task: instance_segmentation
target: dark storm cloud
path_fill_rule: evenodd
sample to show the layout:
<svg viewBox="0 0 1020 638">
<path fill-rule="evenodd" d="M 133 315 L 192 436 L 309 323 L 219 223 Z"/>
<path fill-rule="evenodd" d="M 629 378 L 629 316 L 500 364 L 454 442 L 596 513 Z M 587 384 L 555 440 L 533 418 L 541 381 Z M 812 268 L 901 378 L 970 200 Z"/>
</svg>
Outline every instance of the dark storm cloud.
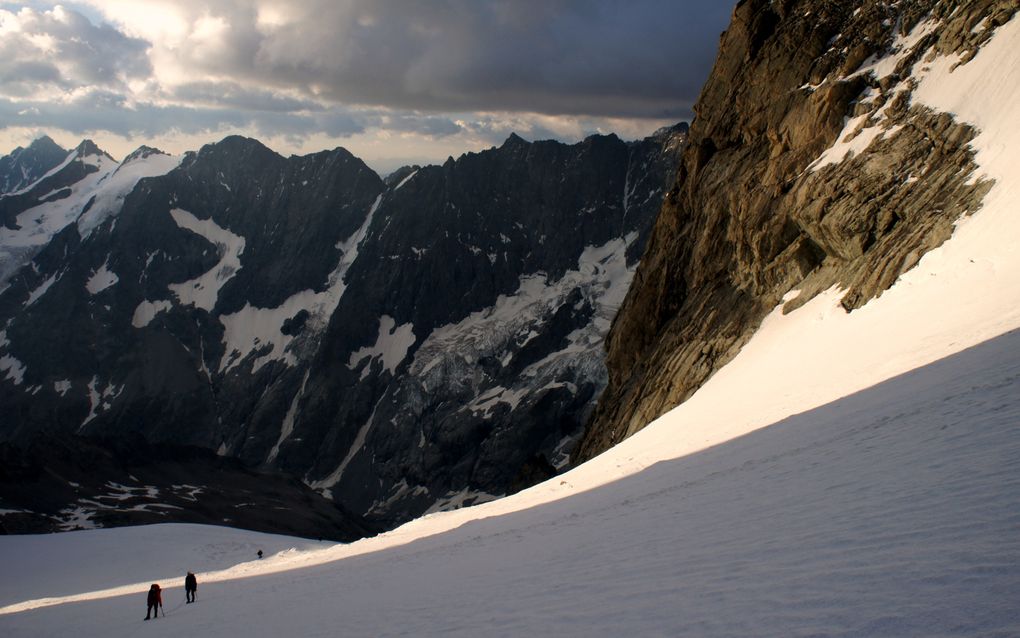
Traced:
<svg viewBox="0 0 1020 638">
<path fill-rule="evenodd" d="M 265 35 L 250 69 L 280 84 L 300 83 L 306 90 L 344 102 L 378 104 L 407 109 L 533 111 L 539 113 L 632 117 L 674 117 L 687 112 L 708 72 L 732 6 L 727 1 L 631 0 L 512 0 L 481 2 L 474 0 L 439 0 L 427 3 L 408 3 L 395 0 L 312 1 L 299 4 L 295 21 Z"/>
<path fill-rule="evenodd" d="M 145 78 L 151 75 L 152 68 L 146 53 L 150 45 L 143 40 L 129 37 L 107 24 L 96 25 L 80 13 L 70 9 L 61 8 L 48 12 L 22 11 L 12 20 L 14 27 L 0 32 L 0 92 L 6 95 L 28 95 L 32 86 L 42 88 L 49 85 L 64 90 L 80 87 L 122 87 L 128 80 Z"/>
<path fill-rule="evenodd" d="M 311 0 L 278 3 L 282 25 L 262 20 L 253 3 L 236 0 L 182 0 L 174 4 L 192 25 L 211 20 L 220 25 L 214 40 L 174 49 L 181 63 L 194 71 L 256 85 L 297 90 L 314 99 L 407 110 L 452 111 L 523 111 L 550 114 L 663 118 L 687 116 L 713 61 L 720 31 L 726 27 L 733 0 L 436 0 L 412 3 L 399 0 Z"/>
</svg>

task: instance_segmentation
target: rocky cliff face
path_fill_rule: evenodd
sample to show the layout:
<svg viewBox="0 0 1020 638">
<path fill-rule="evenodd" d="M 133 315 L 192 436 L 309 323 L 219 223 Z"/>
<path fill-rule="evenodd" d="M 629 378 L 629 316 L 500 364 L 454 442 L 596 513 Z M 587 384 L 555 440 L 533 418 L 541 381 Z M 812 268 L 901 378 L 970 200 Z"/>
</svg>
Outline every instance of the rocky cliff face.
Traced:
<svg viewBox="0 0 1020 638">
<path fill-rule="evenodd" d="M 24 198 L 0 197 L 7 226 L 0 230 L 0 247 L 30 245 L 31 251 L 7 253 L 9 277 L 0 294 L 0 398 L 7 412 L 0 438 L 23 440 L 42 430 L 114 438 L 137 432 L 147 441 L 199 446 L 255 466 L 288 472 L 358 513 L 388 525 L 428 510 L 492 497 L 531 483 L 564 464 L 605 381 L 603 338 L 621 301 L 679 158 L 685 125 L 635 143 L 598 135 L 574 146 L 510 138 L 500 147 L 430 167 L 404 169 L 384 181 L 344 149 L 285 159 L 253 140 L 232 137 L 176 159 L 144 148 L 119 164 L 90 159 L 91 148 L 81 147 L 74 159 L 87 174 L 60 187 L 60 198 L 49 200 L 52 184 L 34 184 Z"/>
<path fill-rule="evenodd" d="M 980 0 L 964 3 L 931 0 L 842 2 L 745 0 L 737 5 L 710 79 L 702 90 L 675 186 L 667 196 L 639 270 L 608 338 L 609 385 L 586 432 L 577 460 L 584 460 L 622 440 L 685 399 L 739 350 L 769 311 L 785 300 L 787 311 L 834 285 L 845 291 L 842 304 L 848 313 L 863 307 L 950 235 L 955 220 L 977 209 L 991 184 L 977 176 L 969 143 L 976 132 L 945 114 L 912 104 L 913 74 L 935 55 L 959 55 L 963 64 L 1018 10 L 1015 1 Z"/>
</svg>

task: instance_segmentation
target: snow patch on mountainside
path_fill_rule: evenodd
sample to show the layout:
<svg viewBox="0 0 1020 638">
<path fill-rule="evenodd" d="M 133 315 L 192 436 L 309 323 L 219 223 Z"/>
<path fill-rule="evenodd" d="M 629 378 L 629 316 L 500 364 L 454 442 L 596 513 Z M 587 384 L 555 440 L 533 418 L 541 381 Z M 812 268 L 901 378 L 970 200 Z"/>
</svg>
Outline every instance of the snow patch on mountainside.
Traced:
<svg viewBox="0 0 1020 638">
<path fill-rule="evenodd" d="M 219 316 L 225 329 L 223 338 L 225 349 L 219 368 L 220 372 L 225 372 L 238 365 L 255 353 L 261 353 L 253 360 L 253 373 L 271 361 L 280 361 L 289 366 L 297 365 L 297 358 L 288 350 L 296 336 L 282 333 L 284 322 L 303 310 L 309 313 L 304 332 L 317 336 L 325 327 L 336 308 L 347 287 L 345 279 L 348 270 L 357 257 L 359 245 L 364 238 L 382 199 L 381 193 L 372 204 L 361 227 L 345 240 L 337 243 L 336 247 L 340 252 L 339 262 L 327 279 L 327 289 L 318 293 L 306 289 L 293 295 L 276 308 L 257 308 L 247 303 L 239 312 Z"/>
<path fill-rule="evenodd" d="M 960 55 L 941 56 L 916 67 L 913 76 L 918 85 L 913 94 L 913 100 L 928 105 L 937 110 L 952 113 L 958 119 L 975 125 L 980 133 L 971 143 L 977 154 L 976 160 L 986 176 L 996 180 L 996 185 L 986 199 L 986 207 L 999 208 L 1002 197 L 1017 197 L 1020 193 L 1020 182 L 1017 178 L 1020 165 L 1020 131 L 1016 125 L 1020 112 L 1020 17 L 1015 17 L 1000 29 L 970 62 L 961 65 Z"/>
<path fill-rule="evenodd" d="M 397 326 L 394 319 L 387 315 L 383 315 L 379 322 L 379 332 L 375 343 L 371 346 L 366 346 L 351 354 L 348 364 L 348 369 L 354 369 L 366 358 L 381 358 L 383 368 L 393 375 L 398 365 L 406 358 L 408 350 L 417 341 L 413 331 L 413 325 L 409 323 Z M 366 378 L 371 368 L 367 364 L 362 371 L 362 379 Z"/>
<path fill-rule="evenodd" d="M 26 368 L 20 361 L 10 354 L 5 354 L 0 357 L 0 372 L 5 372 L 5 378 L 17 385 L 22 385 Z"/>
<path fill-rule="evenodd" d="M 171 216 L 180 228 L 192 231 L 216 246 L 220 256 L 219 262 L 211 269 L 196 279 L 177 284 L 172 284 L 168 287 L 177 297 L 181 305 L 193 305 L 198 308 L 211 311 L 215 305 L 220 290 L 225 283 L 230 280 L 241 267 L 240 257 L 245 247 L 245 239 L 220 226 L 212 219 L 199 219 L 190 212 L 177 208 L 170 211 Z"/>
<path fill-rule="evenodd" d="M 936 20 L 927 20 L 918 24 L 908 33 L 898 35 L 885 55 L 873 55 L 862 62 L 858 70 L 847 77 L 851 78 L 870 73 L 874 75 L 876 79 L 882 79 L 892 74 L 901 61 L 908 57 L 916 46 L 928 35 L 936 31 L 940 23 Z"/>
<path fill-rule="evenodd" d="M 322 479 L 311 481 L 305 480 L 312 489 L 318 490 L 327 498 L 332 498 L 331 488 L 338 482 L 351 461 L 363 448 L 368 434 L 374 424 L 376 415 L 379 405 L 386 396 L 384 393 L 376 402 L 372 412 L 368 418 L 362 425 L 345 457 L 331 474 Z M 403 481 L 403 487 L 407 487 L 406 481 Z"/>
<path fill-rule="evenodd" d="M 84 419 L 79 427 L 79 431 L 86 425 L 97 417 L 102 412 L 108 410 L 111 406 L 113 400 L 123 391 L 124 385 L 119 386 L 109 383 L 100 391 L 99 386 L 99 376 L 95 374 L 88 384 L 88 394 L 90 406 L 89 414 Z M 69 527 L 66 529 L 73 529 L 73 527 Z"/>
<path fill-rule="evenodd" d="M 62 273 L 58 273 L 51 276 L 44 281 L 31 292 L 24 305 L 26 308 L 37 302 L 59 278 Z"/>
<path fill-rule="evenodd" d="M 306 371 L 300 387 L 293 398 L 281 425 L 281 431 L 279 437 L 267 457 L 266 463 L 272 463 L 279 453 L 280 447 L 293 433 L 299 400 L 303 396 L 310 372 Z"/>
<path fill-rule="evenodd" d="M 873 116 L 869 112 L 855 118 L 848 118 L 843 130 L 837 135 L 837 142 L 826 150 L 813 162 L 808 166 L 808 170 L 816 171 L 833 164 L 837 164 L 845 160 L 848 156 L 853 157 L 863 152 L 876 140 L 892 135 L 897 131 L 896 127 L 885 128 L 880 123 L 864 128 L 864 124 Z"/>
<path fill-rule="evenodd" d="M 418 170 L 415 170 L 412 172 L 398 183 L 394 188 L 394 191 L 398 190 L 402 187 L 418 174 Z"/>
<path fill-rule="evenodd" d="M 115 284 L 119 281 L 119 277 L 109 269 L 107 260 L 101 267 L 94 271 L 86 283 L 86 288 L 90 294 L 95 295 Z"/>
<path fill-rule="evenodd" d="M 24 364 L 19 361 L 10 354 L 4 354 L 0 359 L 0 372 L 5 373 L 4 378 L 18 386 L 24 381 Z M 0 350 L 10 345 L 10 341 L 7 337 L 7 330 L 0 330 Z"/>
<path fill-rule="evenodd" d="M 132 325 L 136 328 L 141 328 L 146 326 L 161 312 L 169 311 L 172 307 L 172 303 L 168 300 L 152 301 L 144 300 L 135 309 L 132 319 Z"/>
<path fill-rule="evenodd" d="M 277 360 L 292 366 L 297 365 L 297 358 L 287 351 L 287 346 L 294 340 L 294 335 L 285 335 L 282 331 L 283 323 L 302 310 L 311 309 L 316 303 L 318 296 L 314 291 L 306 290 L 289 297 L 281 306 L 274 308 L 257 308 L 246 302 L 242 309 L 234 313 L 222 315 L 219 318 L 224 327 L 224 339 L 225 350 L 219 365 L 219 372 L 225 372 L 243 362 L 250 354 L 259 353 L 252 363 L 252 374 L 271 361 Z"/>
<path fill-rule="evenodd" d="M 159 153 L 152 153 L 142 158 L 132 159 L 118 166 L 94 194 L 95 199 L 91 207 L 78 218 L 77 223 L 79 232 L 83 238 L 87 236 L 109 218 L 118 214 L 122 208 L 124 200 L 141 179 L 167 174 L 179 165 L 184 156 L 172 156 Z"/>
<path fill-rule="evenodd" d="M 464 409 L 480 415 L 484 418 L 489 418 L 490 413 L 495 406 L 501 403 L 507 404 L 510 410 L 516 409 L 523 398 L 535 390 L 526 387 L 513 390 L 500 386 L 495 386 L 488 391 L 474 398 Z"/>
</svg>

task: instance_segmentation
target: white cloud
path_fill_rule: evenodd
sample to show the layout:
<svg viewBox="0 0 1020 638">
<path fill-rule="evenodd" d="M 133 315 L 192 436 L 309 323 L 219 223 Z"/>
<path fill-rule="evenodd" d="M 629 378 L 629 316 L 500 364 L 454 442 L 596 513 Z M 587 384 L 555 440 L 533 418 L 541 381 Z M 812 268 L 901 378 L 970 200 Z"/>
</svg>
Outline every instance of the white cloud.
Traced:
<svg viewBox="0 0 1020 638">
<path fill-rule="evenodd" d="M 98 87 L 125 90 L 129 80 L 148 77 L 153 72 L 146 53 L 149 45 L 146 41 L 126 36 L 108 25 L 97 26 L 80 13 L 60 6 L 47 10 L 24 7 L 16 11 L 0 9 L 0 93 L 20 97 L 52 97 L 55 92 L 70 91 L 84 87 Z"/>
</svg>

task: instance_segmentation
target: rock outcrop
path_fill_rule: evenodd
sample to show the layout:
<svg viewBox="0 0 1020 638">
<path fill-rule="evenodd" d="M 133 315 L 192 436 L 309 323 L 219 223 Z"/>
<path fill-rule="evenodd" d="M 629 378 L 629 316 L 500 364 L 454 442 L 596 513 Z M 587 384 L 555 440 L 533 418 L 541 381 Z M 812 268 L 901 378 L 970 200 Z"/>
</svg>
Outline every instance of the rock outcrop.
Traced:
<svg viewBox="0 0 1020 638">
<path fill-rule="evenodd" d="M 963 64 L 1018 10 L 1015 1 L 985 0 L 962 3 L 935 0 L 842 2 L 745 0 L 737 5 L 710 78 L 702 91 L 675 185 L 666 198 L 639 270 L 608 338 L 609 383 L 576 456 L 582 461 L 617 443 L 685 399 L 740 350 L 768 312 L 785 299 L 787 312 L 834 285 L 843 290 L 842 305 L 850 313 L 879 295 L 926 253 L 949 238 L 955 220 L 977 209 L 991 184 L 976 175 L 973 152 L 968 146 L 976 131 L 948 115 L 911 103 L 912 73 L 936 55 L 959 55 Z"/>
</svg>

